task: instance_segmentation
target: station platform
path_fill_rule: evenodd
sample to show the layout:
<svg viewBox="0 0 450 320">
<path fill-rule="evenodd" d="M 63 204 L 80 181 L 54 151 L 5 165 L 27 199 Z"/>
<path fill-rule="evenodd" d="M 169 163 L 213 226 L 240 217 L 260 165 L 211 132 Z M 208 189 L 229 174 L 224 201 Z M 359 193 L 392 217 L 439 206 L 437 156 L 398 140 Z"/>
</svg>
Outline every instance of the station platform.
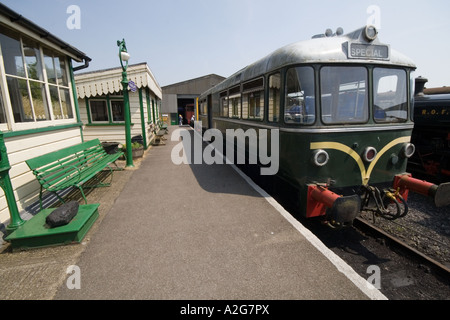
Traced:
<svg viewBox="0 0 450 320">
<path fill-rule="evenodd" d="M 69 290 L 64 282 L 57 291 L 53 299 L 91 299 L 198 300 L 350 300 L 387 299 L 378 290 L 371 286 L 350 267 L 332 252 L 268 195 L 232 165 L 174 164 L 171 159 L 172 149 L 181 142 L 171 140 L 171 134 L 177 129 L 194 131 L 187 127 L 171 126 L 164 146 L 151 147 L 139 167 L 133 174 L 98 227 L 76 263 L 81 273 L 81 290 Z"/>
</svg>

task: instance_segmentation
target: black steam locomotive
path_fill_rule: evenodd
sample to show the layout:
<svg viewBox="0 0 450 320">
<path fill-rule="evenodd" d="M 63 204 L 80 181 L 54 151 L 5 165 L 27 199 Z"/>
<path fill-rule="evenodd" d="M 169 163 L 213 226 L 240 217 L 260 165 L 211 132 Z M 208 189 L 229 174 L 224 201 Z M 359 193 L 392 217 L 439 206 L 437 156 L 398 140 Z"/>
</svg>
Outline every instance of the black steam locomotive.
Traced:
<svg viewBox="0 0 450 320">
<path fill-rule="evenodd" d="M 408 160 L 408 171 L 413 173 L 418 177 L 437 183 L 446 182 L 450 181 L 450 87 L 424 89 L 427 79 L 420 77 L 416 79 L 416 85 L 414 101 L 414 126 L 411 141 L 416 147 L 416 151 L 412 157 Z"/>
</svg>

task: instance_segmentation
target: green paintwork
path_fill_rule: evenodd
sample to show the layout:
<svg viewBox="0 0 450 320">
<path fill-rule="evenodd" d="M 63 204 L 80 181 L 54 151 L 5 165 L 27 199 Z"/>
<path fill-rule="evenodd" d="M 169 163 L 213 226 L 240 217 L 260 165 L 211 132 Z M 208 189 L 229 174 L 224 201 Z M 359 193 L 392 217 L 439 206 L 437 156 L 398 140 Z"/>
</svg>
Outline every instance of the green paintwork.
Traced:
<svg viewBox="0 0 450 320">
<path fill-rule="evenodd" d="M 83 124 L 83 123 L 79 122 L 81 123 L 67 124 L 69 125 L 52 126 L 40 128 L 24 130 L 3 132 L 3 134 L 5 138 L 7 138 L 21 136 L 40 133 L 49 132 L 60 130 L 68 129 L 78 127 L 82 128 Z"/>
<path fill-rule="evenodd" d="M 75 108 L 76 118 L 78 123 L 82 122 L 81 119 L 79 107 L 78 102 L 78 97 L 76 88 L 75 77 L 73 71 L 72 61 L 73 60 L 69 59 L 69 71 L 71 84 L 73 97 Z M 81 125 L 80 127 L 80 133 L 81 139 L 84 143 L 83 129 Z"/>
<path fill-rule="evenodd" d="M 388 126 L 383 130 L 378 127 L 375 131 L 373 124 L 367 124 L 367 130 L 340 130 L 329 133 L 325 131 L 321 133 L 314 131 L 315 127 L 311 127 L 311 132 L 288 132 L 279 127 L 273 127 L 273 129 L 280 129 L 279 142 L 279 170 L 277 176 L 282 182 L 274 188 L 282 190 L 285 186 L 289 186 L 286 192 L 292 192 L 290 197 L 297 201 L 301 212 L 306 212 L 306 204 L 308 184 L 328 184 L 331 190 L 341 190 L 347 188 L 354 191 L 347 195 L 353 194 L 364 184 L 363 180 L 364 174 L 357 162 L 346 152 L 330 148 L 323 148 L 329 155 L 329 161 L 324 167 L 317 167 L 311 161 L 314 151 L 311 147 L 311 143 L 326 143 L 334 142 L 353 150 L 359 157 L 365 171 L 368 172 L 371 164 L 373 168 L 370 172 L 368 184 L 372 185 L 381 184 L 392 184 L 395 175 L 405 173 L 407 161 L 401 154 L 404 142 L 395 143 L 382 154 L 380 152 L 389 144 L 398 139 L 409 140 L 413 130 L 406 127 L 393 129 Z M 258 132 L 258 128 L 249 121 L 230 122 L 226 120 L 222 121 L 216 118 L 215 127 L 220 130 L 225 138 L 225 129 L 243 130 L 254 129 Z M 379 155 L 372 163 L 363 162 L 362 157 L 365 149 L 370 146 L 376 149 Z M 394 164 L 391 159 L 392 155 L 397 155 L 398 161 Z M 270 146 L 270 131 L 267 135 Z M 246 153 L 249 149 L 247 140 Z"/>
<path fill-rule="evenodd" d="M 72 220 L 69 224 L 53 228 L 49 228 L 45 222 L 46 217 L 56 209 L 52 208 L 43 210 L 8 236 L 5 240 L 11 243 L 12 249 L 26 249 L 66 244 L 74 242 L 81 242 L 91 227 L 98 217 L 98 210 L 99 204 L 90 204 L 86 205 L 80 205 L 77 215 Z"/>
<path fill-rule="evenodd" d="M 337 142 L 354 150 L 361 158 L 367 146 L 373 147 L 379 152 L 392 141 L 398 138 L 411 136 L 411 129 L 406 129 L 379 131 L 373 131 L 369 129 L 365 132 L 339 132 L 327 134 L 306 133 L 301 134 L 281 132 L 280 137 L 280 175 L 291 181 L 294 185 L 303 186 L 309 182 L 326 183 L 332 180 L 332 186 L 336 188 L 343 188 L 363 185 L 362 174 L 357 162 L 346 153 L 340 150 L 323 148 L 330 156 L 329 163 L 322 167 L 314 166 L 311 160 L 314 150 L 311 149 L 311 143 L 318 142 Z M 398 143 L 390 148 L 376 160 L 368 180 L 369 184 L 392 182 L 395 175 L 406 171 L 407 160 L 400 155 L 404 143 Z M 392 154 L 398 155 L 399 161 L 394 165 L 391 161 Z M 363 161 L 364 169 L 368 170 L 370 164 Z"/>
<path fill-rule="evenodd" d="M 128 91 L 128 85 L 129 83 L 127 79 L 127 73 L 128 61 L 124 64 L 121 57 L 121 52 L 127 52 L 126 44 L 124 39 L 121 41 L 117 41 L 117 45 L 119 48 L 119 57 L 123 72 L 122 73 L 122 81 L 121 81 L 123 88 L 124 109 L 125 127 L 125 131 L 126 145 L 131 145 L 131 122 L 130 105 Z M 134 167 L 132 153 L 132 151 L 129 147 L 126 152 L 127 152 L 126 159 L 126 167 Z"/>
<path fill-rule="evenodd" d="M 3 190 L 7 201 L 8 207 L 10 214 L 10 223 L 7 227 L 8 232 L 12 231 L 16 229 L 20 226 L 24 224 L 24 220 L 22 220 L 18 211 L 17 205 L 14 194 L 9 174 L 9 170 L 11 169 L 8 156 L 7 151 L 2 132 L 0 130 L 0 186 Z"/>
</svg>

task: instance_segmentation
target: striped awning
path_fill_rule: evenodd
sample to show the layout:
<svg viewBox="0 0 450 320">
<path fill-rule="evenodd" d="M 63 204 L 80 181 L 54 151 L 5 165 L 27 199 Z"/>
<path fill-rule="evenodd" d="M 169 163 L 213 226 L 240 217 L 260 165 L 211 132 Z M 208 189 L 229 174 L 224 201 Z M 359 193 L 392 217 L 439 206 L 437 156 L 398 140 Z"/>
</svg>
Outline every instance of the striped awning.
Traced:
<svg viewBox="0 0 450 320">
<path fill-rule="evenodd" d="M 77 74 L 75 76 L 75 80 L 78 98 L 81 99 L 110 94 L 119 93 L 123 88 L 121 81 L 122 79 L 122 67 L 109 69 Z M 133 81 L 138 89 L 147 87 L 158 97 L 162 100 L 162 91 L 151 71 L 145 63 L 135 65 L 129 65 L 127 71 L 128 81 Z"/>
</svg>

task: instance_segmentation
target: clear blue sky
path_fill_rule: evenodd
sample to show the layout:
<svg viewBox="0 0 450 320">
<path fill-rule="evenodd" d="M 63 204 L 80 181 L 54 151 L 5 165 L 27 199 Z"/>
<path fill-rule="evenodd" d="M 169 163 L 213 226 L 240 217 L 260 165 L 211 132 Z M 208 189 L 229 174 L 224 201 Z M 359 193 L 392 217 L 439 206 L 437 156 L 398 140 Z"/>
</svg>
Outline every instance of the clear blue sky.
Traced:
<svg viewBox="0 0 450 320">
<path fill-rule="evenodd" d="M 375 5 L 379 7 L 380 40 L 413 59 L 418 68 L 416 74 L 429 78 L 427 87 L 450 86 L 450 18 L 450 2 L 446 0 L 387 0 L 342 0 L 338 1 L 326 0 L 304 1 L 298 0 L 132 0 L 125 1 L 107 0 L 0 0 L 5 5 L 87 54 L 92 60 L 89 68 L 83 71 L 91 71 L 119 66 L 117 40 L 125 38 L 131 58 L 130 63 L 147 62 L 161 86 L 167 85 L 213 73 L 227 77 L 240 69 L 280 47 L 297 41 L 309 39 L 312 35 L 323 32 L 328 28 L 342 27 L 346 33 L 363 26 L 375 14 L 366 12 L 370 5 Z M 71 14 L 66 12 L 69 5 L 77 5 L 80 9 L 80 29 L 68 29 L 66 22 Z"/>
</svg>

